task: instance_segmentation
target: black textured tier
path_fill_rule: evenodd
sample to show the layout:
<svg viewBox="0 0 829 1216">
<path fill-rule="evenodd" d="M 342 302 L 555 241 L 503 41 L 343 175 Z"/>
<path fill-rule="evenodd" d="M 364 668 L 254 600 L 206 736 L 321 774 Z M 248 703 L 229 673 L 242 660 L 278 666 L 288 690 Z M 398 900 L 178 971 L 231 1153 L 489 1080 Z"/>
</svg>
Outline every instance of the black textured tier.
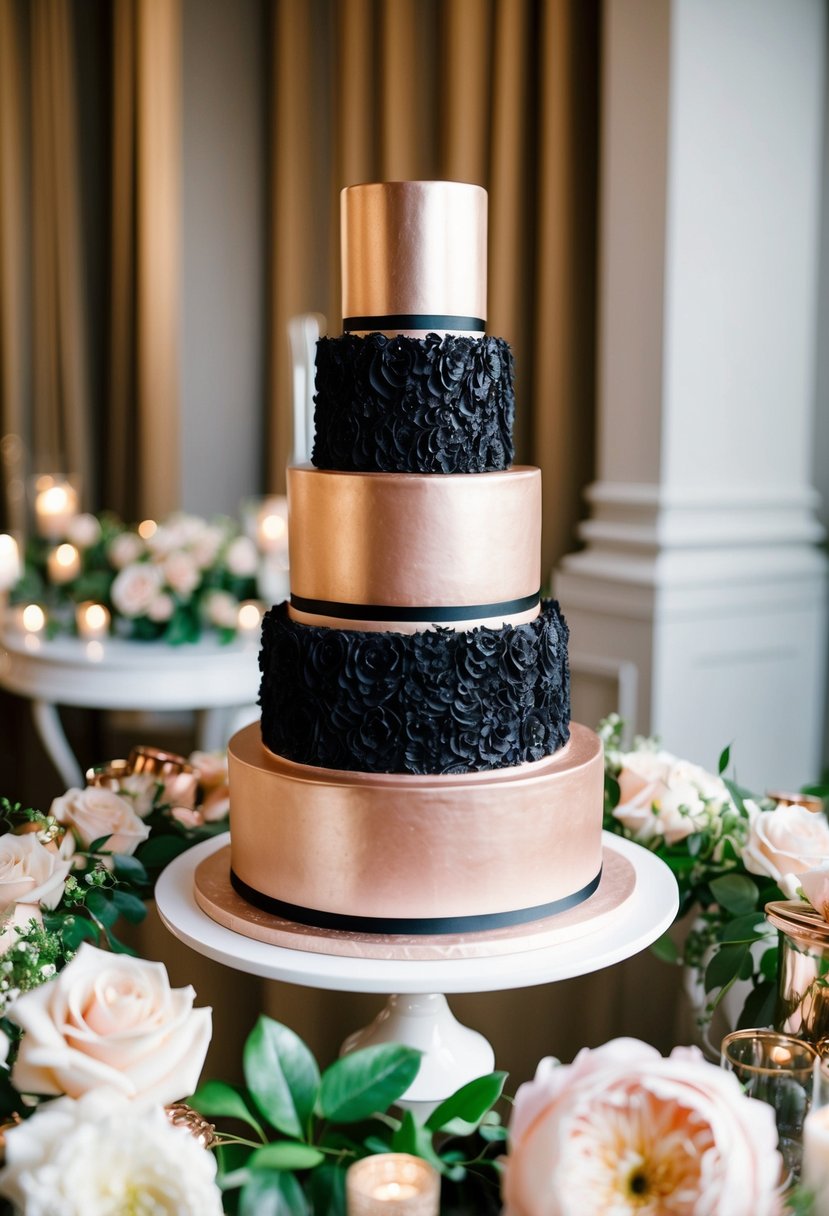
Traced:
<svg viewBox="0 0 829 1216">
<path fill-rule="evenodd" d="M 363 338 L 351 335 L 319 340 L 316 359 L 315 434 L 312 462 L 317 468 L 355 472 L 466 473 L 499 471 L 511 467 L 514 453 L 512 435 L 514 415 L 513 362 L 509 346 L 502 338 L 429 335 L 421 339 L 372 333 Z"/>
<path fill-rule="evenodd" d="M 271 751 L 299 763 L 348 771 L 426 774 L 472 772 L 512 766 L 546 757 L 568 741 L 570 714 L 567 627 L 556 602 L 547 601 L 538 619 L 526 624 L 460 632 L 440 630 L 411 634 L 354 631 L 306 626 L 289 620 L 284 603 L 270 610 L 264 618 L 260 664 L 262 675 L 260 695 L 262 739 Z"/>
</svg>

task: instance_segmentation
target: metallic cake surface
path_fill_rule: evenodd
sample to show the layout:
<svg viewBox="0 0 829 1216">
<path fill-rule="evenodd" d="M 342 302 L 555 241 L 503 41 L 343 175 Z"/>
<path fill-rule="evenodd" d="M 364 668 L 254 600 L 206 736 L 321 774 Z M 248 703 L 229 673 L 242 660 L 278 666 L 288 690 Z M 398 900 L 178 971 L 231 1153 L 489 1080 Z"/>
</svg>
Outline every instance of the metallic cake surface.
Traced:
<svg viewBox="0 0 829 1216">
<path fill-rule="evenodd" d="M 333 771 L 297 764 L 270 753 L 261 743 L 256 723 L 235 735 L 229 746 L 232 869 L 244 883 L 263 895 L 311 910 L 356 917 L 417 919 L 481 916 L 548 904 L 581 890 L 598 877 L 602 856 L 603 761 L 601 743 L 592 731 L 573 723 L 570 742 L 549 758 L 512 768 L 459 775 L 421 776 Z"/>
</svg>

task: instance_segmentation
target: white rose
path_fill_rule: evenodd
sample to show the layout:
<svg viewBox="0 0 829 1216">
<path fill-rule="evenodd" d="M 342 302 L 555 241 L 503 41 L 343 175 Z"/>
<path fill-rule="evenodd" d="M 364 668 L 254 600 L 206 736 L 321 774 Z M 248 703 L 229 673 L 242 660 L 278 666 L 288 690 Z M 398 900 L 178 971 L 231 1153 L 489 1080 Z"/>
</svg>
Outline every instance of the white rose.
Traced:
<svg viewBox="0 0 829 1216">
<path fill-rule="evenodd" d="M 217 628 L 235 629 L 238 623 L 239 604 L 235 597 L 228 592 L 222 591 L 213 591 L 204 600 L 204 610 L 208 621 Z"/>
<path fill-rule="evenodd" d="M 145 543 L 137 533 L 126 531 L 115 536 L 109 544 L 107 552 L 110 562 L 115 568 L 120 570 L 136 562 L 145 553 Z"/>
<path fill-rule="evenodd" d="M 153 809 L 160 780 L 158 776 L 150 772 L 136 772 L 127 774 L 118 778 L 118 785 L 117 794 L 129 804 L 140 819 L 144 819 Z"/>
<path fill-rule="evenodd" d="M 216 1159 L 184 1128 L 173 1126 L 159 1105 L 143 1109 L 108 1090 L 97 1090 L 75 1101 L 65 1097 L 44 1105 L 33 1116 L 5 1134 L 5 1165 L 0 1175 L 0 1192 L 28 1216 L 111 1216 L 118 1212 L 158 1216 L 222 1216 L 221 1193 L 215 1183 Z"/>
<path fill-rule="evenodd" d="M 8 1009 L 8 1018 L 24 1030 L 11 1082 L 22 1093 L 79 1096 L 97 1087 L 110 1087 L 128 1098 L 168 1104 L 192 1093 L 197 1085 L 211 1036 L 211 1009 L 193 1009 L 194 988 L 171 989 L 164 964 L 100 950 L 84 942 L 73 959 L 54 979 L 18 997 Z"/>
<path fill-rule="evenodd" d="M 509 1128 L 509 1150 L 503 1175 L 504 1216 L 585 1216 L 589 1213 L 692 1213 L 704 1216 L 777 1216 L 782 1159 L 776 1150 L 777 1132 L 772 1107 L 745 1096 L 735 1075 L 705 1061 L 696 1048 L 676 1048 L 667 1059 L 643 1042 L 620 1038 L 592 1051 L 582 1050 L 569 1066 L 547 1059 L 540 1063 L 535 1080 L 518 1087 Z"/>
<path fill-rule="evenodd" d="M 20 902 L 4 910 L 0 917 L 0 954 L 4 954 L 20 941 L 20 935 L 17 931 L 19 927 L 24 933 L 29 929 L 33 921 L 37 926 L 43 925 L 43 916 L 39 905 Z"/>
<path fill-rule="evenodd" d="M 169 620 L 172 616 L 175 608 L 175 604 L 171 596 L 165 592 L 161 592 L 152 600 L 147 610 L 147 615 L 150 620 L 156 623 L 163 623 Z"/>
<path fill-rule="evenodd" d="M 172 590 L 182 597 L 189 597 L 199 584 L 201 576 L 197 565 L 193 557 L 184 550 L 178 549 L 170 553 L 165 559 L 162 566 L 166 582 Z"/>
<path fill-rule="evenodd" d="M 810 904 L 822 915 L 825 920 L 829 921 L 829 857 L 822 864 L 804 872 L 799 875 L 799 885 Z"/>
<path fill-rule="evenodd" d="M 801 875 L 806 871 L 823 863 L 829 856 L 829 824 L 823 814 L 810 812 L 800 805 L 785 806 L 779 805 L 775 809 L 754 814 L 750 819 L 748 840 L 743 850 L 743 862 L 748 872 L 767 876 L 778 882 L 787 874 Z"/>
<path fill-rule="evenodd" d="M 116 575 L 111 587 L 111 596 L 114 607 L 125 617 L 133 618 L 145 615 L 153 602 L 162 590 L 163 576 L 160 569 L 148 562 L 137 562 L 124 568 Z"/>
<path fill-rule="evenodd" d="M 0 837 L 0 908 L 8 908 L 17 903 L 41 905 L 51 910 L 57 906 L 63 894 L 66 878 L 71 868 L 71 862 L 61 858 L 57 852 L 44 846 L 33 832 L 29 832 L 22 835 L 7 834 Z"/>
<path fill-rule="evenodd" d="M 83 513 L 75 516 L 68 522 L 66 531 L 68 540 L 78 548 L 85 549 L 97 543 L 101 536 L 101 527 L 99 521 L 93 514 Z"/>
<path fill-rule="evenodd" d="M 200 534 L 191 540 L 188 547 L 193 559 L 202 570 L 214 564 L 225 539 L 225 530 L 217 525 L 206 525 Z"/>
<path fill-rule="evenodd" d="M 71 789 L 53 801 L 49 812 L 59 822 L 73 829 L 85 847 L 102 838 L 106 838 L 105 850 L 112 853 L 131 854 L 149 836 L 150 828 L 142 822 L 128 801 L 111 790 L 101 787 L 90 786 L 83 789 Z"/>
<path fill-rule="evenodd" d="M 225 556 L 225 562 L 230 573 L 238 577 L 252 577 L 256 574 L 258 567 L 258 555 L 255 543 L 248 536 L 238 536 L 230 543 Z"/>
<path fill-rule="evenodd" d="M 622 766 L 617 778 L 620 789 L 620 801 L 613 813 L 640 843 L 647 843 L 657 837 L 664 838 L 667 844 L 674 844 L 705 826 L 708 800 L 723 805 L 728 802 L 728 792 L 723 782 L 699 767 L 665 752 L 641 751 L 620 756 Z"/>
</svg>

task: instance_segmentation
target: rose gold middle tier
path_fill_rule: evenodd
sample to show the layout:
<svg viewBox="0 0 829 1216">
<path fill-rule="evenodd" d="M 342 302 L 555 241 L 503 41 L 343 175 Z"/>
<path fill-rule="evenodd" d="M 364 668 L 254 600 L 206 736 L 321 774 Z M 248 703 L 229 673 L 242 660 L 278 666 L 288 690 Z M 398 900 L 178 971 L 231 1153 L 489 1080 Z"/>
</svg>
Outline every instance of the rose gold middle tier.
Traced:
<svg viewBox="0 0 829 1216">
<path fill-rule="evenodd" d="M 603 765 L 600 739 L 589 729 L 572 723 L 570 742 L 547 758 L 505 770 L 429 776 L 334 771 L 294 763 L 271 753 L 262 745 L 256 723 L 235 734 L 229 745 L 232 873 L 237 890 L 252 902 L 289 919 L 344 928 L 392 922 L 391 932 L 422 932 L 416 921 L 442 922 L 428 931 L 451 932 L 453 918 L 461 921 L 505 917 L 515 923 L 543 917 L 588 897 L 598 882 L 602 861 Z"/>
<path fill-rule="evenodd" d="M 503 472 L 449 475 L 338 472 L 301 466 L 288 469 L 291 592 L 290 617 L 300 623 L 353 629 L 409 632 L 435 625 L 453 629 L 521 624 L 538 616 L 540 579 L 541 479 L 538 468 L 518 466 Z"/>
</svg>

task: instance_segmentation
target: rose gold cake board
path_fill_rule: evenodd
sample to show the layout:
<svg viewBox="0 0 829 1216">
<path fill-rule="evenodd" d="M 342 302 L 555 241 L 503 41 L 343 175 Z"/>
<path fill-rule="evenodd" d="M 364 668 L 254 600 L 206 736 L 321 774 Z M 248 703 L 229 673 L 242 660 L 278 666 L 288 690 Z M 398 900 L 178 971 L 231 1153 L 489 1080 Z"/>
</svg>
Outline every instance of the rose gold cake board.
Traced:
<svg viewBox="0 0 829 1216">
<path fill-rule="evenodd" d="M 606 842 L 603 847 L 603 868 L 599 886 L 592 896 L 577 906 L 547 918 L 516 926 L 475 933 L 436 935 L 382 935 L 317 928 L 286 920 L 257 908 L 239 896 L 230 883 L 230 848 L 229 844 L 201 860 L 195 871 L 194 892 L 196 903 L 207 916 L 229 930 L 265 944 L 319 954 L 383 960 L 445 960 L 496 956 L 556 946 L 599 931 L 632 898 L 636 885 L 636 871 L 631 861 Z"/>
</svg>

